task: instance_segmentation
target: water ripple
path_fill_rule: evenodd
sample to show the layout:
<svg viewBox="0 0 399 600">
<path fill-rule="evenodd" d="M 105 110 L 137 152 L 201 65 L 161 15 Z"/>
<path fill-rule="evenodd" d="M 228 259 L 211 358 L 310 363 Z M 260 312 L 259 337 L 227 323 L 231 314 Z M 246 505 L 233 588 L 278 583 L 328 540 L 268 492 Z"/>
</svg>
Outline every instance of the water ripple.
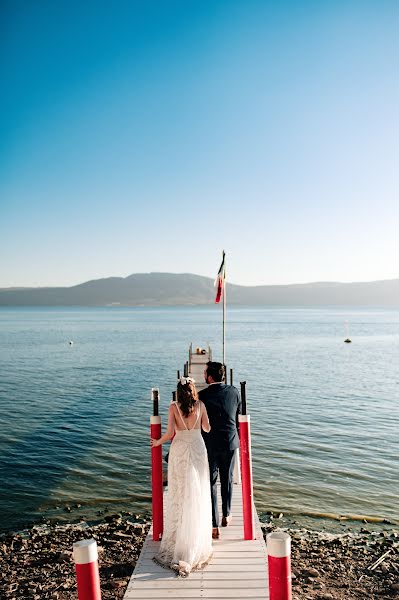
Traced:
<svg viewBox="0 0 399 600">
<path fill-rule="evenodd" d="M 0 469 L 0 510 L 4 522 L 15 526 L 44 514 L 61 518 L 72 518 L 62 510 L 66 504 L 80 504 L 75 516 L 93 517 L 106 507 L 112 510 L 150 508 L 149 414 L 151 386 L 160 387 L 163 422 L 175 382 L 176 371 L 186 361 L 188 344 L 211 344 L 215 357 L 220 354 L 221 327 L 218 307 L 171 309 L 0 309 Z M 351 513 L 394 518 L 399 514 L 397 478 L 399 395 L 396 366 L 399 362 L 399 311 L 351 309 L 291 309 L 255 308 L 230 308 L 228 318 L 228 367 L 233 366 L 235 382 L 246 380 L 252 431 L 255 498 L 260 511 L 281 510 L 296 513 Z M 345 320 L 350 320 L 352 345 L 343 344 Z"/>
</svg>

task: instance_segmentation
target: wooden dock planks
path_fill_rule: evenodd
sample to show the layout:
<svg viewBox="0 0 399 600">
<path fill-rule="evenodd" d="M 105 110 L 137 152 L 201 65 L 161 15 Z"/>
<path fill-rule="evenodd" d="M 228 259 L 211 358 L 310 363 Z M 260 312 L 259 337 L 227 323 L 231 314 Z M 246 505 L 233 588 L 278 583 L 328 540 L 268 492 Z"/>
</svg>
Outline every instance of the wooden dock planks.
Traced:
<svg viewBox="0 0 399 600">
<path fill-rule="evenodd" d="M 152 540 L 152 528 L 150 529 L 125 594 L 124 600 L 143 600 L 147 599 L 164 600 L 171 598 L 181 599 L 204 598 L 212 600 L 242 598 L 240 599 L 269 600 L 266 545 L 264 541 L 258 517 L 254 508 L 256 540 L 244 541 L 241 484 L 235 483 L 232 502 L 232 521 L 229 526 L 221 529 L 221 538 L 213 541 L 213 556 L 205 569 L 191 573 L 188 578 L 178 578 L 173 571 L 163 568 L 152 560 L 157 553 L 160 543 Z M 205 387 L 203 372 L 206 363 L 209 359 L 209 353 L 196 355 L 195 350 L 190 356 L 190 374 L 196 381 L 197 390 Z"/>
<path fill-rule="evenodd" d="M 196 354 L 195 351 L 190 353 L 190 358 L 189 373 L 191 377 L 195 380 L 195 384 L 197 391 L 200 391 L 206 387 L 207 387 L 204 377 L 204 371 L 206 363 L 210 360 L 209 353 L 209 349 L 205 351 L 205 354 Z"/>
<path fill-rule="evenodd" d="M 144 543 L 142 551 L 123 600 L 140 600 L 149 599 L 164 600 L 168 598 L 205 598 L 209 599 L 248 598 L 255 600 L 265 600 L 269 599 L 268 590 L 267 557 L 265 544 L 257 515 L 255 515 L 256 540 L 247 541 L 243 540 L 243 526 L 241 492 L 241 486 L 235 484 L 232 505 L 233 520 L 229 527 L 221 528 L 221 538 L 213 541 L 214 552 L 210 562 L 204 570 L 192 572 L 188 578 L 177 577 L 175 573 L 156 564 L 152 559 L 158 550 L 160 542 L 153 542 L 151 529 Z"/>
</svg>

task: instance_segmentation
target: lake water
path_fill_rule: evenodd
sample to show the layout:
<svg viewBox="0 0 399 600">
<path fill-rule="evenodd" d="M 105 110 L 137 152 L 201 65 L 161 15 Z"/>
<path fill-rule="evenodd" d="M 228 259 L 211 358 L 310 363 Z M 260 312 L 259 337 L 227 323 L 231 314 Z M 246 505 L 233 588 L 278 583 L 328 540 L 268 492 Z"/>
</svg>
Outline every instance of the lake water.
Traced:
<svg viewBox="0 0 399 600">
<path fill-rule="evenodd" d="M 219 306 L 178 308 L 0 308 L 0 511 L 2 528 L 18 528 L 43 516 L 67 520 L 94 519 L 100 511 L 140 511 L 151 508 L 149 428 L 151 386 L 160 388 L 163 423 L 175 384 L 176 372 L 187 360 L 190 341 L 195 346 L 210 343 L 215 360 L 221 357 L 221 310 Z M 399 430 L 399 310 L 335 308 L 236 307 L 228 310 L 226 363 L 234 369 L 234 382 L 246 380 L 248 408 L 251 418 L 254 489 L 258 511 L 280 511 L 298 515 L 328 513 L 382 517 L 395 522 L 399 514 L 398 482 Z M 353 344 L 345 344 L 347 321 Z M 67 504 L 73 508 L 71 514 L 64 511 Z"/>
</svg>

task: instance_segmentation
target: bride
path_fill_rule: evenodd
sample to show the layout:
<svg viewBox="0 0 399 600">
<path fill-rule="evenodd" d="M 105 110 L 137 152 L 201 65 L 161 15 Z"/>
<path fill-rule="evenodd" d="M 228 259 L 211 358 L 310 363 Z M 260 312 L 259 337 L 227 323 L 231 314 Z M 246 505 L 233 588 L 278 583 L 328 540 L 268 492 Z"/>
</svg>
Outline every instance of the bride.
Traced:
<svg viewBox="0 0 399 600">
<path fill-rule="evenodd" d="M 170 450 L 168 464 L 168 490 L 165 507 L 164 530 L 159 552 L 154 558 L 157 562 L 178 572 L 180 576 L 186 577 L 194 569 L 201 569 L 206 565 L 212 554 L 212 521 L 209 470 L 206 448 L 201 433 L 201 428 L 206 432 L 211 431 L 206 408 L 199 398 L 192 378 L 181 377 L 177 386 L 177 401 L 169 406 L 167 431 L 159 440 L 151 439 L 151 445 L 155 447 L 166 442 L 175 435 Z"/>
</svg>

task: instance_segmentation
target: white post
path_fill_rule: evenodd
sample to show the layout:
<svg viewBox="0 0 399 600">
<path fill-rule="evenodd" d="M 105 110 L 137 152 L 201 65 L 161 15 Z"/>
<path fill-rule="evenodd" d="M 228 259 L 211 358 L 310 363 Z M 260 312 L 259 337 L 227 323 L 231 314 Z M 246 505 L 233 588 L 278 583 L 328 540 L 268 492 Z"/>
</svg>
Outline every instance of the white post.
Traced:
<svg viewBox="0 0 399 600">
<path fill-rule="evenodd" d="M 101 600 L 100 581 L 99 577 L 97 544 L 94 539 L 77 541 L 73 545 L 73 557 L 75 562 L 75 566 L 77 581 L 77 591 L 79 600 Z"/>
<path fill-rule="evenodd" d="M 269 581 L 269 588 L 270 600 L 291 600 L 292 596 L 291 577 L 291 539 L 288 533 L 282 532 L 271 532 L 266 537 L 266 541 L 268 557 Z"/>
</svg>

